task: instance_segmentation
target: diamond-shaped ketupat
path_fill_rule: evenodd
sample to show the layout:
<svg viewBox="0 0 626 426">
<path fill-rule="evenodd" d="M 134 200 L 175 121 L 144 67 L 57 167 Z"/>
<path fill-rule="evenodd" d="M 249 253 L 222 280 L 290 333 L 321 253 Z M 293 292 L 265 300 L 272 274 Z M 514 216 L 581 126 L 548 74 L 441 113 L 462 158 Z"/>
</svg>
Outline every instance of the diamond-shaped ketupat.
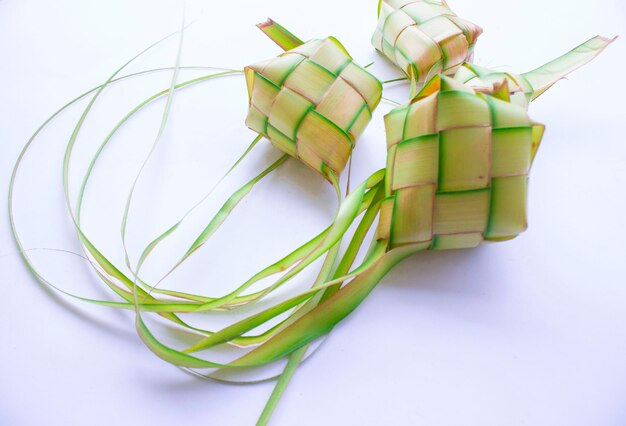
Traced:
<svg viewBox="0 0 626 426">
<path fill-rule="evenodd" d="M 377 107 L 382 95 L 382 84 L 362 67 L 355 63 L 345 49 L 336 39 L 330 37 L 325 39 L 312 40 L 285 52 L 277 57 L 245 68 L 250 104 L 249 112 L 246 121 L 248 127 L 269 139 L 275 147 L 300 160 L 325 176 L 330 172 L 339 175 L 346 165 L 356 141 L 371 119 L 373 110 Z"/>
<path fill-rule="evenodd" d="M 372 39 L 374 47 L 405 72 L 408 77 L 414 79 L 416 83 L 424 83 L 428 77 L 438 73 L 452 75 L 463 63 L 471 58 L 474 45 L 482 30 L 479 26 L 460 18 L 452 12 L 444 0 L 380 0 L 378 25 Z"/>
<path fill-rule="evenodd" d="M 386 182 L 386 198 L 383 203 L 377 238 L 389 240 L 391 248 L 411 244 L 433 249 L 450 249 L 475 247 L 485 240 L 499 241 L 513 238 L 527 228 L 526 210 L 528 175 L 534 153 L 543 133 L 543 126 L 532 122 L 524 108 L 493 96 L 475 92 L 472 88 L 449 77 L 435 76 L 409 104 L 393 109 L 385 118 L 387 133 L 388 158 Z"/>
</svg>

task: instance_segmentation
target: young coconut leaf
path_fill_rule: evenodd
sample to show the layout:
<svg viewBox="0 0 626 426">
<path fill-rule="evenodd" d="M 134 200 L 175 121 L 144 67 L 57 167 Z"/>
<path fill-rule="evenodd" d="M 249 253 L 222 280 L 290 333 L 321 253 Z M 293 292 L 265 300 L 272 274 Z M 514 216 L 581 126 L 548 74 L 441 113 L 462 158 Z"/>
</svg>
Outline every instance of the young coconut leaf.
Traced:
<svg viewBox="0 0 626 426">
<path fill-rule="evenodd" d="M 444 1 L 434 0 L 380 0 L 378 25 L 372 39 L 373 46 L 399 68 L 416 84 L 422 84 L 430 77 L 439 73 L 451 75 L 465 62 L 471 59 L 475 42 L 482 32 L 480 27 L 455 15 Z"/>
<path fill-rule="evenodd" d="M 359 250 L 377 215 L 384 192 L 381 185 L 377 190 L 375 201 L 366 212 L 356 230 L 345 253 L 335 271 L 334 276 L 335 280 L 325 283 L 327 285 L 338 279 L 342 280 L 331 286 L 326 288 L 323 292 L 318 294 L 319 298 L 311 299 L 306 303 L 312 305 L 310 310 L 302 310 L 302 315 L 297 316 L 293 315 L 287 320 L 278 332 L 287 327 L 305 315 L 318 305 L 334 295 L 338 291 L 357 255 Z M 280 376 L 273 391 L 268 400 L 262 412 L 257 425 L 263 425 L 267 424 L 281 397 L 300 363 L 309 349 L 309 345 L 305 345 L 290 354 L 287 363 L 283 372 Z M 320 280 L 313 285 L 315 287 L 324 282 Z M 326 278 L 330 278 L 330 271 L 327 272 Z M 318 279 L 322 277 L 321 273 Z"/>
<path fill-rule="evenodd" d="M 194 312 L 219 306 L 216 299 L 209 301 L 202 299 L 200 304 L 189 300 L 181 302 L 157 299 L 137 286 L 136 281 L 128 277 L 107 259 L 83 233 L 77 220 L 74 221 L 81 241 L 86 250 L 90 254 L 97 273 L 110 288 L 126 302 L 111 302 L 92 300 L 87 301 L 107 306 L 127 308 L 132 307 L 137 313 L 137 323 L 140 334 L 146 343 L 169 360 L 180 358 L 170 356 L 176 353 L 163 348 L 149 331 L 141 318 L 140 311 L 145 310 L 161 313 L 181 326 L 210 335 L 211 333 L 191 327 L 170 313 L 182 308 L 182 312 Z M 375 186 L 379 186 L 385 174 L 377 173 L 366 183 L 357 188 L 346 201 L 345 205 L 351 213 L 343 214 L 341 208 L 338 215 L 340 225 L 328 228 L 328 242 L 323 232 L 321 239 L 312 241 L 319 257 L 326 250 L 331 249 L 325 265 L 332 265 L 337 252 L 333 250 L 341 236 L 360 212 L 365 208 L 369 208 L 372 198 L 366 191 Z M 192 83 L 186 82 L 179 85 L 172 84 L 169 90 L 161 92 L 145 101 L 126 115 L 110 134 L 97 152 L 95 159 L 114 133 L 134 114 L 145 105 L 163 95 L 167 94 L 171 97 L 174 90 Z M 72 149 L 80 129 L 97 97 L 112 79 L 101 86 L 83 114 L 74 131 L 66 152 L 65 161 L 65 175 L 66 177 Z M 260 340 L 249 336 L 231 339 L 227 342 L 243 345 L 251 341 L 262 342 L 267 338 L 262 335 Z M 190 366 L 219 366 L 219 363 L 203 362 L 197 363 L 184 361 L 181 365 Z M 82 201 L 82 195 L 95 161 L 92 160 L 82 186 L 79 205 Z M 142 260 L 149 255 L 150 251 L 161 239 L 157 239 L 155 244 L 151 243 L 145 251 Z M 323 284 L 330 272 L 324 267 L 319 281 Z M 116 285 L 114 281 L 119 281 L 131 290 L 130 292 Z M 165 233 L 164 238 L 170 235 L 176 227 L 172 227 Z M 310 292 L 310 296 L 325 286 L 321 286 Z M 236 300 L 231 293 L 226 299 L 232 301 Z M 303 258 L 303 254 L 296 254 L 298 259 Z M 302 301 L 307 300 L 309 295 L 305 295 Z M 220 76 L 227 73 L 219 73 L 214 76 Z M 304 265 L 300 264 L 297 268 L 302 269 Z M 67 196 L 67 178 L 65 190 Z M 264 333 L 266 337 L 272 334 Z M 76 213 L 71 214 L 75 219 Z M 185 355 L 180 353 L 183 360 Z M 72 208 L 68 201 L 71 213 Z"/>
<path fill-rule="evenodd" d="M 91 299 L 78 296 L 65 291 L 46 279 L 43 274 L 38 271 L 23 246 L 15 223 L 13 214 L 14 186 L 22 160 L 35 141 L 42 130 L 60 114 L 75 103 L 89 95 L 95 93 L 94 97 L 88 105 L 72 135 L 67 152 L 65 163 L 69 165 L 69 157 L 80 126 L 85 120 L 97 96 L 110 84 L 128 78 L 158 71 L 174 71 L 176 67 L 162 68 L 138 72 L 121 77 L 115 77 L 125 66 L 119 69 L 104 84 L 86 92 L 69 102 L 47 119 L 36 131 L 26 144 L 15 164 L 9 187 L 9 197 L 8 201 L 11 230 L 19 250 L 29 269 L 40 282 L 76 299 L 103 306 L 128 309 L 134 309 L 134 294 L 116 285 L 114 281 L 118 281 L 131 290 L 135 288 L 135 283 L 117 268 L 89 241 L 80 228 L 80 209 L 84 189 L 88 178 L 98 156 L 115 131 L 121 127 L 126 121 L 147 104 L 169 93 L 172 88 L 160 92 L 144 101 L 121 120 L 100 147 L 91 163 L 81 189 L 76 212 L 70 207 L 70 211 L 75 221 L 80 238 L 87 252 L 94 257 L 87 259 L 106 285 L 126 302 L 119 302 Z M 159 312 L 166 318 L 184 327 L 206 334 L 210 332 L 191 327 L 170 312 L 178 307 L 177 302 L 157 300 L 141 289 L 136 289 L 141 299 L 140 306 L 144 303 L 152 307 L 153 312 Z M 176 85 L 172 90 L 177 90 L 204 81 L 224 76 L 242 73 L 242 71 L 227 70 L 196 78 Z M 219 69 L 211 67 L 180 67 L 186 69 Z M 132 59 L 134 60 L 150 48 L 148 48 Z M 235 343 L 242 339 L 235 339 Z M 155 46 L 158 42 L 149 47 Z"/>
<path fill-rule="evenodd" d="M 473 87 L 477 91 L 493 94 L 497 85 L 506 80 L 512 102 L 527 108 L 530 102 L 542 94 L 557 82 L 595 58 L 618 37 L 611 39 L 601 36 L 596 36 L 583 43 L 567 53 L 531 71 L 520 74 L 505 73 L 492 70 L 472 64 L 466 63 L 457 72 L 454 78 Z"/>
</svg>

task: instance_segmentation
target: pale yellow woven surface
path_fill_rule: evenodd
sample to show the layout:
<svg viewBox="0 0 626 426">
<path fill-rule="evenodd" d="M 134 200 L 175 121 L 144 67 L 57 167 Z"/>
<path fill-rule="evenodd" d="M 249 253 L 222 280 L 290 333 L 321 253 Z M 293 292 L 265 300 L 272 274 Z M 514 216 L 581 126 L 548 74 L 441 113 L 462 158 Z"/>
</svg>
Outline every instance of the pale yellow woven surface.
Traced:
<svg viewBox="0 0 626 426">
<path fill-rule="evenodd" d="M 451 76 L 466 61 L 470 59 L 476 39 L 483 32 L 480 27 L 455 15 L 449 8 L 445 2 L 433 0 L 382 0 L 378 24 L 372 39 L 373 46 L 411 78 L 415 78 L 418 83 L 423 83 L 427 77 L 440 73 Z"/>
<path fill-rule="evenodd" d="M 329 169 L 339 175 L 345 166 L 357 139 L 371 119 L 372 113 L 380 101 L 382 94 L 382 87 L 379 81 L 366 70 L 355 63 L 345 50 L 335 39 L 328 38 L 321 40 L 312 40 L 275 58 L 245 68 L 251 105 L 246 123 L 251 129 L 268 138 L 274 146 L 305 163 L 325 176 Z"/>
<path fill-rule="evenodd" d="M 450 78 L 437 76 L 409 104 L 396 108 L 385 117 L 387 134 L 388 156 L 386 189 L 388 197 L 384 200 L 378 230 L 378 239 L 389 239 L 391 247 L 420 243 L 433 249 L 472 248 L 487 240 L 501 240 L 513 238 L 526 229 L 526 210 L 528 174 L 537 141 L 535 130 L 542 127 L 531 121 L 525 109 L 514 104 L 475 91 L 471 88 Z"/>
</svg>

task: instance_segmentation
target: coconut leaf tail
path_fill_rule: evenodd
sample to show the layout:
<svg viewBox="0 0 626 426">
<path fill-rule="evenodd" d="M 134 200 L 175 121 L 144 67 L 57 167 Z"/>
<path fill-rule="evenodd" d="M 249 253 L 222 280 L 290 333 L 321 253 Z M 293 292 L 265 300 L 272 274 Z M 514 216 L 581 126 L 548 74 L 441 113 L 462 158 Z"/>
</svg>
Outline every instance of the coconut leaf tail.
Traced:
<svg viewBox="0 0 626 426">
<path fill-rule="evenodd" d="M 333 277 L 337 278 L 347 274 L 357 255 L 380 209 L 380 200 L 384 194 L 381 181 L 378 185 L 377 193 L 372 204 L 367 210 L 358 227 L 343 257 L 335 270 Z M 280 376 L 272 393 L 268 400 L 258 421 L 257 426 L 267 424 L 279 401 L 300 363 L 303 359 L 310 345 L 308 343 L 290 354 L 288 361 L 283 372 Z M 320 285 L 330 278 L 331 268 L 338 251 L 339 245 L 336 245 L 329 254 L 315 282 L 314 286 Z M 313 302 L 316 306 L 322 303 L 336 293 L 340 288 L 341 282 L 331 287 L 327 287 L 323 293 L 319 293 L 322 297 L 318 301 L 311 299 L 308 303 Z M 294 323 L 297 319 L 298 318 L 294 318 Z"/>
<path fill-rule="evenodd" d="M 600 36 L 596 36 L 556 59 L 542 66 L 523 75 L 531 85 L 534 91 L 533 100 L 537 98 L 558 81 L 595 58 L 608 46 L 618 38 L 616 37 L 611 39 Z"/>
<path fill-rule="evenodd" d="M 263 426 L 267 425 L 276 407 L 297 369 L 307 352 L 309 345 L 305 345 L 290 354 L 288 361 L 283 371 L 280 375 L 274 389 L 267 402 L 257 422 L 257 426 Z M 322 284 L 331 276 L 333 267 L 340 249 L 340 242 L 338 242 L 328 253 L 321 269 L 315 281 L 314 286 Z M 303 311 L 308 305 L 315 307 L 318 303 L 318 298 L 312 298 L 302 307 Z M 291 315 L 296 316 L 297 312 Z"/>
<path fill-rule="evenodd" d="M 257 426 L 266 426 L 268 423 L 276 407 L 294 374 L 304 357 L 309 346 L 303 346 L 303 347 L 293 352 L 289 358 L 286 366 L 283 372 L 280 376 L 273 391 L 264 408 L 257 423 Z"/>
<path fill-rule="evenodd" d="M 415 246 L 407 246 L 390 251 L 377 260 L 372 268 L 357 277 L 330 298 L 300 318 L 295 322 L 263 344 L 228 365 L 232 367 L 242 367 L 275 361 L 295 351 L 316 339 L 326 334 L 360 305 L 360 304 L 393 267 L 416 251 Z M 378 244 L 387 244 L 384 240 Z"/>
<path fill-rule="evenodd" d="M 305 43 L 285 28 L 270 18 L 268 18 L 265 22 L 257 24 L 258 28 L 280 47 L 285 51 L 290 50 Z"/>
</svg>

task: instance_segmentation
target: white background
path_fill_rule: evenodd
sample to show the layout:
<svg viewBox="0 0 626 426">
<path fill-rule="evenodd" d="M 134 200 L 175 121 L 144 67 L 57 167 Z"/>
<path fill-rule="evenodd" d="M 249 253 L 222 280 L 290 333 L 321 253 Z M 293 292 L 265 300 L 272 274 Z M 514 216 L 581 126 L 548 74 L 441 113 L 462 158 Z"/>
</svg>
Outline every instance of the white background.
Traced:
<svg viewBox="0 0 626 426">
<path fill-rule="evenodd" d="M 531 107 L 531 116 L 548 127 L 531 176 L 530 229 L 517 240 L 469 251 L 424 253 L 396 267 L 356 312 L 341 324 L 316 354 L 299 369 L 272 419 L 275 425 L 626 425 L 626 249 L 626 146 L 623 129 L 626 120 L 625 45 L 621 38 L 594 62 L 551 89 Z M 224 385 L 198 380 L 161 361 L 145 348 L 134 333 L 132 316 L 52 296 L 31 278 L 16 253 L 8 228 L 6 208 L 0 209 L 0 239 L 2 310 L 0 325 L 0 425 L 157 425 L 184 424 L 253 425 L 274 384 L 243 386 Z M 0 76 L 3 87 L 0 108 L 0 197 L 5 200 L 10 170 L 21 148 L 40 123 L 66 101 L 100 83 L 135 53 L 180 26 L 181 8 L 179 1 L 71 1 L 0 0 Z M 243 78 L 236 77 L 192 88 L 176 97 L 166 132 L 140 183 L 128 226 L 132 256 L 199 198 L 253 138 L 243 124 L 246 102 Z M 319 230 L 331 219 L 335 205 L 330 187 L 309 170 L 291 161 L 255 189 L 211 243 L 190 259 L 190 266 L 175 275 L 176 282 L 196 281 L 200 292 L 218 293 L 216 281 L 230 287 Z M 198 20 L 185 34 L 182 64 L 239 67 L 280 53 L 253 25 L 269 15 L 305 39 L 335 35 L 360 63 L 377 62 L 371 69 L 382 79 L 396 75 L 368 43 L 376 22 L 376 2 L 355 0 L 302 2 L 275 0 L 260 2 L 235 0 L 227 2 L 189 2 L 188 19 Z M 476 51 L 476 63 L 517 72 L 538 66 L 597 34 L 626 36 L 626 6 L 622 0 L 602 0 L 575 4 L 568 0 L 510 2 L 456 0 L 451 5 L 457 13 L 485 27 Z M 60 171 L 63 148 L 82 108 L 74 108 L 46 131 L 29 156 L 16 190 L 18 222 L 28 248 L 60 248 L 78 251 L 63 202 Z M 129 185 L 154 139 L 164 102 L 154 104 L 115 137 L 95 172 L 84 213 L 86 232 L 116 261 L 120 261 L 119 221 Z M 120 116 L 143 98 L 167 86 L 171 74 L 163 73 L 115 86 L 96 105 L 81 134 L 71 175 L 73 200 L 88 155 Z M 156 258 L 147 271 L 157 274 L 228 191 L 278 156 L 266 142 L 253 152 L 231 181 Z M 31 255 L 61 287 L 89 296 L 102 296 L 80 259 L 48 251 L 32 251 Z M 353 183 L 385 164 L 382 115 L 392 107 L 382 103 L 353 156 Z M 174 64 L 176 36 L 137 61 L 129 71 Z M 407 87 L 388 90 L 387 96 L 403 101 Z"/>
</svg>

